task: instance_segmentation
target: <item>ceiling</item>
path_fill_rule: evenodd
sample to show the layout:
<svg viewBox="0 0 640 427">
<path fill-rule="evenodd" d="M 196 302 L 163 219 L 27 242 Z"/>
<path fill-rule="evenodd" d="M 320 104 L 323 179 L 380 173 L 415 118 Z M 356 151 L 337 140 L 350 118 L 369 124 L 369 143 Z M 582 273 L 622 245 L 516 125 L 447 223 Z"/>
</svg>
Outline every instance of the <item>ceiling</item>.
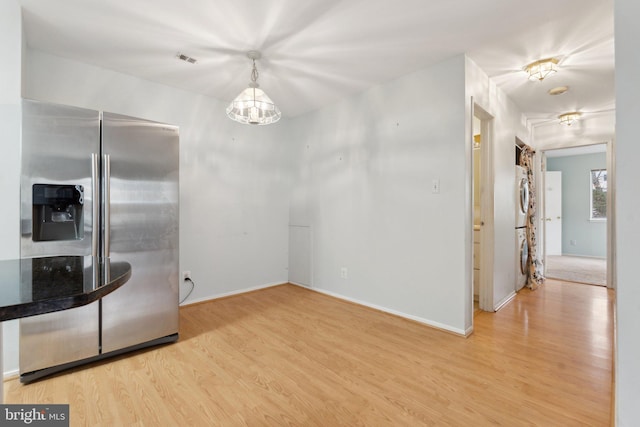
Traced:
<svg viewBox="0 0 640 427">
<path fill-rule="evenodd" d="M 251 64 L 244 54 L 250 50 L 260 50 L 264 56 L 258 63 L 260 85 L 282 110 L 284 117 L 292 117 L 315 110 L 343 98 L 465 52 L 508 94 L 534 126 L 557 126 L 556 115 L 569 111 L 581 111 L 585 120 L 604 115 L 612 116 L 615 104 L 614 91 L 613 0 L 538 0 L 534 2 L 518 2 L 510 0 L 308 0 L 184 0 L 16 0 L 22 5 L 27 44 L 32 48 L 223 100 L 231 100 L 248 84 Z M 527 81 L 523 68 L 527 63 L 546 57 L 560 58 L 560 72 L 540 82 Z M 557 96 L 547 95 L 549 88 L 568 85 L 570 92 Z M 177 59 L 178 52 L 196 58 L 199 62 L 192 64 Z"/>
<path fill-rule="evenodd" d="M 581 155 L 601 153 L 606 153 L 606 144 L 592 144 L 594 145 L 589 145 L 566 148 L 558 149 L 554 149 L 546 150 L 545 153 L 546 157 L 563 157 Z"/>
</svg>

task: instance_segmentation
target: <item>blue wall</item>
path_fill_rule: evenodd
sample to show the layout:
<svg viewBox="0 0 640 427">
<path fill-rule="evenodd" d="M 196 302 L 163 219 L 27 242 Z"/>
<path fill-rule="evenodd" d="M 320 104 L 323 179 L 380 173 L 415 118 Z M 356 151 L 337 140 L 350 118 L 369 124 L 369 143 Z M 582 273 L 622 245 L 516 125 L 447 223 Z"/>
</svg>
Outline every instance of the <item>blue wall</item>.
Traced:
<svg viewBox="0 0 640 427">
<path fill-rule="evenodd" d="M 564 255 L 576 255 L 598 257 L 606 257 L 606 221 L 590 221 L 590 169 L 606 169 L 606 153 L 590 154 L 547 158 L 547 171 L 562 171 L 562 251 Z M 571 240 L 575 241 L 575 245 L 570 244 Z"/>
</svg>

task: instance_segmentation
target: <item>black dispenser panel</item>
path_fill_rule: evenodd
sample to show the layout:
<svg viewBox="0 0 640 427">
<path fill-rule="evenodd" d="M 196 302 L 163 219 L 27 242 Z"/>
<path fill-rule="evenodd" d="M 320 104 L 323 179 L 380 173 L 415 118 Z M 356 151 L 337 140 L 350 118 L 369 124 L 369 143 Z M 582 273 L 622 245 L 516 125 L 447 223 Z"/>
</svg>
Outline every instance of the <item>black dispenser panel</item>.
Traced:
<svg viewBox="0 0 640 427">
<path fill-rule="evenodd" d="M 32 237 L 33 241 L 47 241 L 80 240 L 84 237 L 83 219 L 84 191 L 82 185 L 33 184 L 33 230 Z"/>
</svg>

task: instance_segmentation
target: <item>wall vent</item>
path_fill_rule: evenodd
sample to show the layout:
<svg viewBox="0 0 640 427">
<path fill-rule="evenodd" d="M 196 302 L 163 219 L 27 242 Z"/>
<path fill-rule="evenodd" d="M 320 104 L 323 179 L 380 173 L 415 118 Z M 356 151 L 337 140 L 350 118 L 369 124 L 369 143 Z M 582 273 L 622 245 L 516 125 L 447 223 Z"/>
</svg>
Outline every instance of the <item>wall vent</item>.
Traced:
<svg viewBox="0 0 640 427">
<path fill-rule="evenodd" d="M 198 61 L 194 58 L 183 54 L 182 53 L 178 53 L 177 56 L 177 58 L 181 60 L 189 63 L 194 64 Z"/>
</svg>

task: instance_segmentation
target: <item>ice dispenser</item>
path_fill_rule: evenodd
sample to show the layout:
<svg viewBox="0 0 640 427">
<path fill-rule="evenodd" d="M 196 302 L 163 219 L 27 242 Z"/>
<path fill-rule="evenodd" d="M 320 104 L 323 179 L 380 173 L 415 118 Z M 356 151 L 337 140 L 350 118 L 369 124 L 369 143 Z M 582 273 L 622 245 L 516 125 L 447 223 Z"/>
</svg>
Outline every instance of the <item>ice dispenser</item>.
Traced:
<svg viewBox="0 0 640 427">
<path fill-rule="evenodd" d="M 82 185 L 67 185 L 33 184 L 33 230 L 32 237 L 33 241 L 79 240 L 83 238 L 83 211 L 84 193 Z"/>
</svg>

